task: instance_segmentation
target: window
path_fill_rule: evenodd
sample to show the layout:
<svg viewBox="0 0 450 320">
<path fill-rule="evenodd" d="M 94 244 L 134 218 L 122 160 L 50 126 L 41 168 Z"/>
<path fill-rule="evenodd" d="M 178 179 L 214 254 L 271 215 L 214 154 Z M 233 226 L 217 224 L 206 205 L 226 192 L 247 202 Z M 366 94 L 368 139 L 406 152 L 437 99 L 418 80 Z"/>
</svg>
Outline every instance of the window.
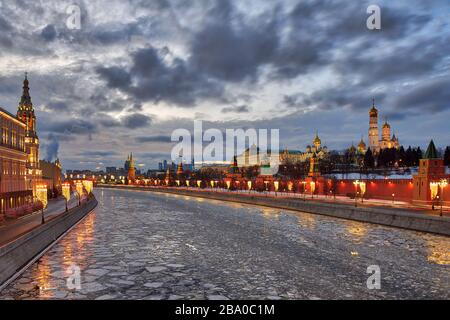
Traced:
<svg viewBox="0 0 450 320">
<path fill-rule="evenodd" d="M 8 135 L 9 133 L 7 128 L 2 128 L 2 144 L 6 144 L 4 145 L 8 144 L 9 138 L 8 140 Z"/>
<path fill-rule="evenodd" d="M 11 143 L 13 147 L 17 148 L 17 135 L 15 131 L 12 131 L 11 136 Z"/>
</svg>

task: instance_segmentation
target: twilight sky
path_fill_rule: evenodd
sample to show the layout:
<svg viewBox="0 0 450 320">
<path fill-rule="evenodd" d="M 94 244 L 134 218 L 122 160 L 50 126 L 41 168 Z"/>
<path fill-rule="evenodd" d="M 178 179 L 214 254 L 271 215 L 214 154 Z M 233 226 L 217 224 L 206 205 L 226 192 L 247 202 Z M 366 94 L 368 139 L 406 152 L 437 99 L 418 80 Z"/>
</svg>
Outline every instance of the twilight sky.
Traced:
<svg viewBox="0 0 450 320">
<path fill-rule="evenodd" d="M 304 150 L 318 130 L 324 144 L 331 149 L 343 149 L 363 137 L 367 143 L 368 113 L 373 96 L 382 120 L 387 117 L 401 144 L 425 146 L 432 137 L 439 146 L 450 145 L 450 6 L 448 0 L 346 1 L 298 1 L 142 0 L 50 1 L 0 0 L 0 106 L 15 114 L 20 97 L 24 71 L 28 71 L 32 98 L 37 114 L 42 158 L 54 159 L 57 154 L 66 169 L 92 169 L 123 165 L 127 152 L 133 152 L 142 168 L 154 168 L 161 159 L 170 157 L 170 135 L 175 128 L 193 130 L 193 119 L 205 120 L 205 128 L 280 128 L 281 147 Z M 381 30 L 366 29 L 367 6 L 374 3 L 381 7 Z M 67 7 L 72 4 L 80 5 L 82 22 L 81 30 L 70 30 L 67 26 Z"/>
</svg>

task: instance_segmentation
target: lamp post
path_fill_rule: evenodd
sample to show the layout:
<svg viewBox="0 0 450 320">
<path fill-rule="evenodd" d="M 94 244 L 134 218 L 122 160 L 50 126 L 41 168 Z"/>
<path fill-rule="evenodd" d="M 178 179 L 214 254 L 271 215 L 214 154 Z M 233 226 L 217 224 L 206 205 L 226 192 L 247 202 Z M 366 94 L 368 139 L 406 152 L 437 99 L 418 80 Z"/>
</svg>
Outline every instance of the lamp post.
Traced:
<svg viewBox="0 0 450 320">
<path fill-rule="evenodd" d="M 70 183 L 66 182 L 62 184 L 62 192 L 65 199 L 66 213 L 68 210 L 68 202 L 70 198 L 70 187 L 71 189 Z"/>
<path fill-rule="evenodd" d="M 395 193 L 392 193 L 392 203 L 394 206 L 395 202 Z"/>
<path fill-rule="evenodd" d="M 38 200 L 42 203 L 41 218 L 41 223 L 44 224 L 45 222 L 44 210 L 46 207 L 48 203 L 47 192 L 47 185 L 43 185 L 45 184 L 36 186 L 36 196 Z"/>
<path fill-rule="evenodd" d="M 441 197 L 440 202 L 441 200 L 440 213 L 441 218 L 443 215 L 443 210 L 444 194 L 444 190 L 448 183 L 446 179 L 442 179 L 439 183 L 439 184 L 441 191 Z"/>
<path fill-rule="evenodd" d="M 355 187 L 355 207 L 357 207 L 357 200 L 358 190 L 359 180 L 354 181 L 353 183 Z"/>
<path fill-rule="evenodd" d="M 302 182 L 303 186 L 303 199 L 306 203 L 306 181 L 304 181 Z"/>
</svg>

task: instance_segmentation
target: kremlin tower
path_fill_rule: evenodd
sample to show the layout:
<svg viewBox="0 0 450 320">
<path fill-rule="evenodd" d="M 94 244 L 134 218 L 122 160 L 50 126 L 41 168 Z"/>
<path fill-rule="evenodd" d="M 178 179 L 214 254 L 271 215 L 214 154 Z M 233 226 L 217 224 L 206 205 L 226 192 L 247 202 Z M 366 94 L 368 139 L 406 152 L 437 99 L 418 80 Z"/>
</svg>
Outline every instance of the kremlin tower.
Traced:
<svg viewBox="0 0 450 320">
<path fill-rule="evenodd" d="M 25 147 L 28 157 L 26 166 L 27 168 L 27 182 L 30 183 L 29 188 L 33 190 L 34 195 L 37 183 L 41 179 L 42 173 L 39 166 L 39 139 L 36 132 L 36 118 L 29 91 L 29 82 L 27 78 L 27 74 L 26 72 L 23 84 L 23 93 L 18 107 L 17 118 L 26 124 L 25 143 Z"/>
<path fill-rule="evenodd" d="M 133 158 L 133 154 L 131 152 L 130 156 L 128 156 L 126 163 L 127 177 L 128 183 L 131 184 L 135 182 L 136 178 L 136 171 L 135 162 Z"/>
</svg>

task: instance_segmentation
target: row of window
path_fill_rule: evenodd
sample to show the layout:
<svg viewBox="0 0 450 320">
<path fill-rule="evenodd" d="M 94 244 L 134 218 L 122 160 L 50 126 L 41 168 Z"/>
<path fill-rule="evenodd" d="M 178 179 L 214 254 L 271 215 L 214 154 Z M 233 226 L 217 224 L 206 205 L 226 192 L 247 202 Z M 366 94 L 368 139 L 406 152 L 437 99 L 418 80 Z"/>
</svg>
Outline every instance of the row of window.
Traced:
<svg viewBox="0 0 450 320">
<path fill-rule="evenodd" d="M 25 176 L 26 174 L 26 169 L 25 165 L 18 162 L 3 161 L 3 163 L 0 163 L 1 165 L 0 172 L 4 175 L 10 175 L 10 174 L 14 176 L 18 175 L 19 176 Z"/>
<path fill-rule="evenodd" d="M 16 131 L 10 131 L 8 128 L 4 127 L 2 129 L 1 141 L 2 145 L 9 146 L 21 150 L 25 151 L 25 146 L 24 139 L 25 139 L 24 135 L 18 135 Z"/>
</svg>

